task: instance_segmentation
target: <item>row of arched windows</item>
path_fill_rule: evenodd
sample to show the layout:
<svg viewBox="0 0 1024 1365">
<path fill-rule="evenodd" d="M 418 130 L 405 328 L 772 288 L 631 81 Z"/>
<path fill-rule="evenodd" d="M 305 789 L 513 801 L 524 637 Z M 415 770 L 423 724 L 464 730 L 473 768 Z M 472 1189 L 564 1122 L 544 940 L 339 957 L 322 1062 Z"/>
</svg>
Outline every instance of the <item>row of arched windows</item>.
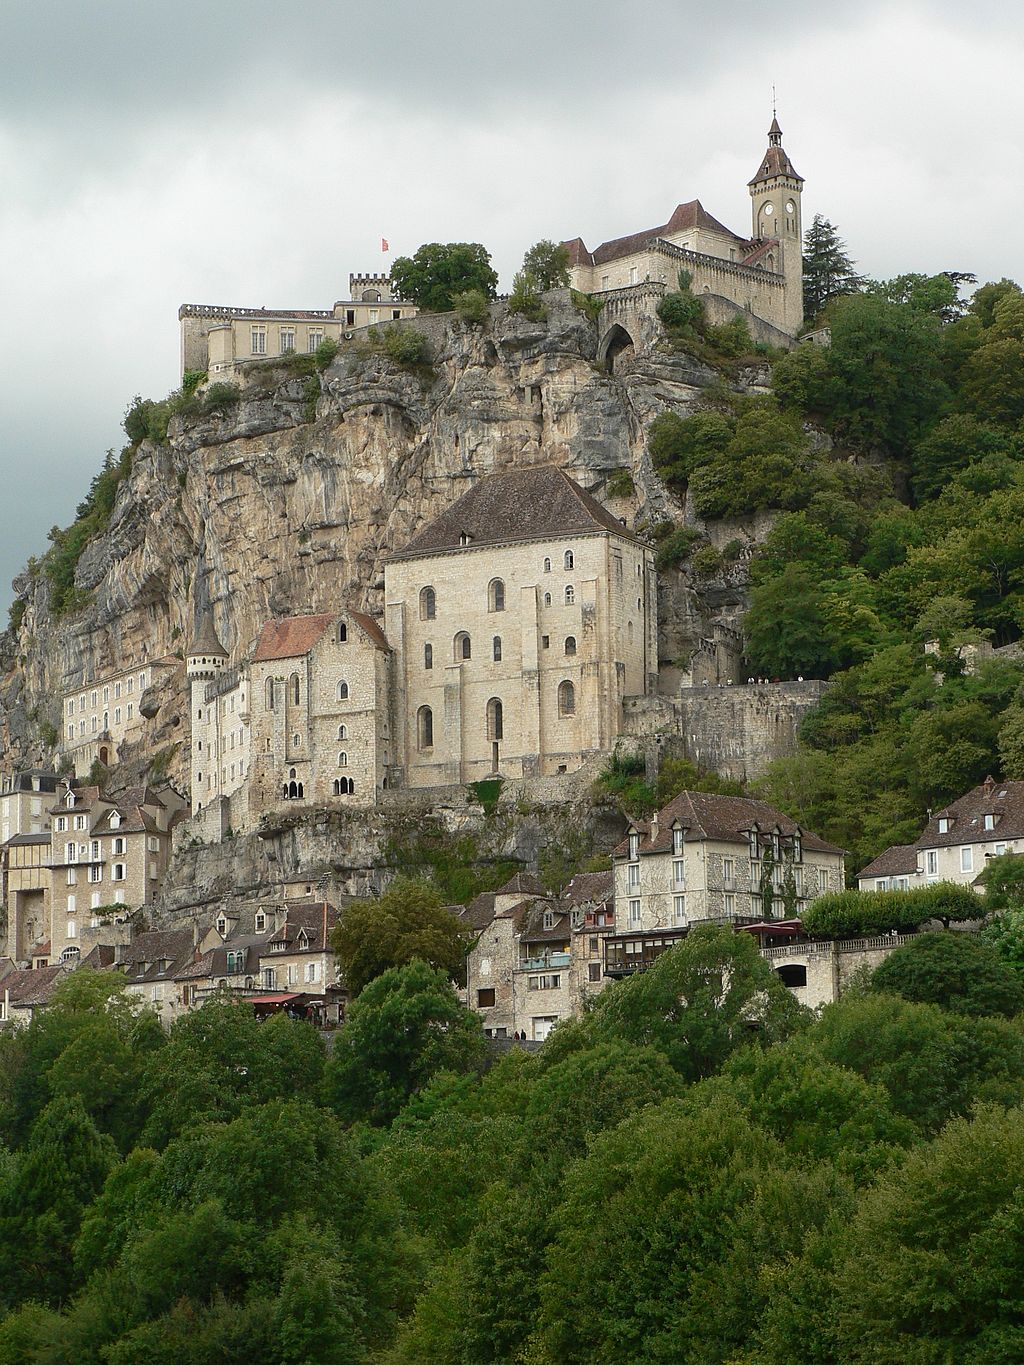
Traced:
<svg viewBox="0 0 1024 1365">
<path fill-rule="evenodd" d="M 506 609 L 506 589 L 504 581 L 499 578 L 493 578 L 488 585 L 487 591 L 488 611 L 501 612 Z M 421 620 L 435 620 L 437 605 L 436 591 L 433 586 L 425 586 L 419 592 L 419 616 Z M 563 563 L 565 571 L 573 571 L 575 564 L 573 550 L 568 550 L 564 552 Z M 565 602 L 573 603 L 573 590 L 570 584 L 566 589 Z M 543 562 L 544 572 L 551 572 L 551 559 L 546 557 Z M 342 625 L 339 629 L 339 639 L 345 638 L 340 632 L 344 629 Z M 550 593 L 546 597 L 546 605 L 550 605 Z"/>
<path fill-rule="evenodd" d="M 460 632 L 453 640 L 453 658 L 456 663 L 472 659 L 472 647 L 471 638 L 467 632 Z M 428 642 L 424 644 L 423 665 L 425 672 L 433 669 L 433 644 Z M 492 661 L 502 662 L 502 638 L 495 635 L 492 639 Z M 567 636 L 564 641 L 564 653 L 568 658 L 577 654 L 577 644 L 575 636 Z"/>
<path fill-rule="evenodd" d="M 503 740 L 503 702 L 498 698 L 490 698 L 486 704 L 485 717 L 487 740 L 493 743 Z M 416 735 L 417 747 L 420 751 L 433 749 L 433 715 L 431 707 L 424 705 L 419 708 L 416 715 Z M 576 713 L 576 694 L 574 682 L 564 679 L 557 689 L 557 708 L 559 717 L 573 717 Z"/>
<path fill-rule="evenodd" d="M 301 695 L 299 674 L 295 673 L 288 680 L 287 702 L 292 705 L 299 705 Z M 274 678 L 268 677 L 266 681 L 266 708 L 269 712 L 274 710 Z M 336 694 L 337 700 L 348 700 L 350 696 L 349 685 L 346 680 L 339 680 L 336 687 Z"/>
<path fill-rule="evenodd" d="M 354 794 L 354 780 L 349 778 L 334 779 L 332 791 L 334 795 L 347 795 Z"/>
</svg>

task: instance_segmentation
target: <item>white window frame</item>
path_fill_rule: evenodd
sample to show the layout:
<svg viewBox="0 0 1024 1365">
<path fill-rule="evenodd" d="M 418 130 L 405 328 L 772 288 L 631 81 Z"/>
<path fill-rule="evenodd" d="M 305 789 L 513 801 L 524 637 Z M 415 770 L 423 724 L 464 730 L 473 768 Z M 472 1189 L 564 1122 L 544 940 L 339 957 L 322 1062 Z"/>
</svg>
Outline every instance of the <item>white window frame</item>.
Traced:
<svg viewBox="0 0 1024 1365">
<path fill-rule="evenodd" d="M 633 898 L 628 901 L 629 924 L 632 926 L 639 925 L 641 921 L 641 898 Z"/>
</svg>

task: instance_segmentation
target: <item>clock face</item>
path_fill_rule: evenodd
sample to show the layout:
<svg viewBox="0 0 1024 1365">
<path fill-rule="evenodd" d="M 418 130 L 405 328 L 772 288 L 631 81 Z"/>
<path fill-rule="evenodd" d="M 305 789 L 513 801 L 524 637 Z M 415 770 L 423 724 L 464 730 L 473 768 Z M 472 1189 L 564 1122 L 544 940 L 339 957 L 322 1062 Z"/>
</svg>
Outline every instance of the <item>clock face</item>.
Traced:
<svg viewBox="0 0 1024 1365">
<path fill-rule="evenodd" d="M 787 214 L 794 214 L 796 210 L 795 204 L 792 200 L 788 200 L 786 204 L 786 210 Z"/>
<path fill-rule="evenodd" d="M 763 212 L 766 217 L 772 216 L 774 212 L 774 206 L 769 202 L 764 205 Z"/>
</svg>

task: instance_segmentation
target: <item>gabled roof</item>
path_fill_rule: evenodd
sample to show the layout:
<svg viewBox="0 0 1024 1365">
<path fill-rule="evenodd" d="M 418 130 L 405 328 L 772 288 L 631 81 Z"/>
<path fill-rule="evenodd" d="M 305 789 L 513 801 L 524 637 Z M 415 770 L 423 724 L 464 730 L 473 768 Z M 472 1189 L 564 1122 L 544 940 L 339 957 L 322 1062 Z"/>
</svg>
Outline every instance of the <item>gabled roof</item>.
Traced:
<svg viewBox="0 0 1024 1365">
<path fill-rule="evenodd" d="M 378 622 L 368 615 L 360 611 L 350 610 L 348 614 L 377 648 L 390 653 L 390 648 L 385 634 Z"/>
<path fill-rule="evenodd" d="M 599 265 L 634 254 L 656 239 L 673 233 L 700 228 L 717 232 L 738 241 L 743 240 L 708 213 L 698 199 L 677 205 L 667 223 L 603 243 L 590 253 L 580 237 L 564 244 L 569 250 L 571 265 Z"/>
<path fill-rule="evenodd" d="M 880 878 L 901 875 L 911 875 L 917 872 L 917 844 L 891 846 L 856 874 L 858 879 L 875 877 Z"/>
<path fill-rule="evenodd" d="M 267 944 L 282 943 L 286 945 L 284 952 L 275 955 L 281 956 L 302 952 L 322 952 L 328 947 L 327 938 L 338 917 L 336 908 L 323 901 L 287 906 L 287 918 L 280 928 L 268 936 Z"/>
<path fill-rule="evenodd" d="M 941 810 L 934 812 L 917 844 L 919 848 L 945 846 L 1024 837 L 1024 781 L 995 781 L 989 776 L 983 783 Z M 984 830 L 984 815 L 994 816 L 994 829 Z M 939 821 L 944 818 L 951 822 L 946 833 L 939 833 Z"/>
<path fill-rule="evenodd" d="M 16 970 L 5 975 L 0 982 L 0 993 L 8 992 L 12 1008 L 30 1008 L 47 1003 L 60 977 L 67 973 L 62 965 L 41 968 Z"/>
<path fill-rule="evenodd" d="M 769 833 L 777 827 L 780 833 L 790 835 L 800 832 L 803 847 L 808 850 L 841 855 L 843 850 L 804 830 L 786 815 L 764 802 L 743 797 L 684 791 L 658 812 L 656 832 L 653 821 L 636 821 L 633 826 L 642 833 L 639 851 L 643 854 L 670 852 L 672 847 L 672 826 L 676 823 L 685 829 L 685 842 L 695 842 L 706 838 L 725 842 L 746 843 L 748 831 L 756 826 L 763 833 Z M 613 857 L 628 855 L 628 836 L 613 850 Z"/>
<path fill-rule="evenodd" d="M 573 877 L 562 893 L 562 898 L 569 906 L 577 906 L 593 902 L 597 903 L 607 900 L 613 895 L 614 873 L 610 870 L 588 873 L 580 873 Z"/>
<path fill-rule="evenodd" d="M 457 912 L 457 916 L 464 925 L 478 932 L 489 926 L 495 917 L 495 901 L 496 893 L 492 892 L 480 893 L 466 906 Z"/>
<path fill-rule="evenodd" d="M 262 628 L 253 657 L 253 662 L 259 662 L 303 656 L 309 652 L 332 624 L 335 618 L 329 614 L 295 616 L 268 622 Z"/>
<path fill-rule="evenodd" d="M 192 957 L 195 948 L 192 929 L 148 931 L 138 934 L 125 951 L 122 967 L 130 983 L 138 983 L 173 979 L 177 970 Z M 167 961 L 167 969 L 161 972 L 156 964 Z"/>
<path fill-rule="evenodd" d="M 392 554 L 393 560 L 463 549 L 475 549 L 489 545 L 609 532 L 633 541 L 637 537 L 561 469 L 551 464 L 509 470 L 483 479 L 413 537 L 404 550 Z"/>
</svg>

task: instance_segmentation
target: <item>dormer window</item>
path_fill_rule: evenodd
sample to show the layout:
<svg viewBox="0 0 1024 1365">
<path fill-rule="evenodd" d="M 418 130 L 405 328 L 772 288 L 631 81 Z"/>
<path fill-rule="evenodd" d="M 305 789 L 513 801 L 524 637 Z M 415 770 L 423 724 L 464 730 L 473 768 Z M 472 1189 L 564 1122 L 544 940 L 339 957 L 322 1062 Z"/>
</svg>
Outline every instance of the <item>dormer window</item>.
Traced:
<svg viewBox="0 0 1024 1365">
<path fill-rule="evenodd" d="M 216 928 L 218 933 L 222 938 L 227 936 L 227 922 L 225 917 L 221 916 L 216 920 Z"/>
<path fill-rule="evenodd" d="M 943 816 L 938 818 L 938 832 L 944 834 L 948 832 L 950 827 L 950 821 L 948 817 Z"/>
<path fill-rule="evenodd" d="M 543 927 L 545 931 L 552 930 L 555 924 L 555 913 L 551 910 L 545 910 L 543 913 Z"/>
<path fill-rule="evenodd" d="M 636 860 L 639 855 L 640 836 L 638 832 L 631 832 L 629 836 L 629 856 L 631 860 Z"/>
<path fill-rule="evenodd" d="M 750 856 L 752 860 L 757 861 L 760 856 L 759 836 L 757 829 L 752 829 L 748 831 L 748 840 L 750 848 Z"/>
<path fill-rule="evenodd" d="M 994 830 L 996 823 L 996 816 L 991 813 L 984 814 L 984 828 L 987 830 Z"/>
<path fill-rule="evenodd" d="M 266 917 L 264 911 L 258 911 L 255 917 L 255 930 L 258 934 L 264 932 L 266 927 Z"/>
<path fill-rule="evenodd" d="M 683 853 L 683 844 L 684 832 L 682 827 L 674 826 L 672 830 L 672 850 L 674 855 L 679 855 Z"/>
<path fill-rule="evenodd" d="M 109 823 L 111 829 L 118 829 L 121 823 L 121 816 L 117 811 L 111 812 Z"/>
<path fill-rule="evenodd" d="M 470 544 L 472 540 L 472 536 L 468 532 L 464 531 L 460 533 L 460 546 L 466 546 Z"/>
<path fill-rule="evenodd" d="M 69 790 L 66 797 L 66 804 L 69 808 L 75 805 L 76 798 L 74 792 Z"/>
</svg>

